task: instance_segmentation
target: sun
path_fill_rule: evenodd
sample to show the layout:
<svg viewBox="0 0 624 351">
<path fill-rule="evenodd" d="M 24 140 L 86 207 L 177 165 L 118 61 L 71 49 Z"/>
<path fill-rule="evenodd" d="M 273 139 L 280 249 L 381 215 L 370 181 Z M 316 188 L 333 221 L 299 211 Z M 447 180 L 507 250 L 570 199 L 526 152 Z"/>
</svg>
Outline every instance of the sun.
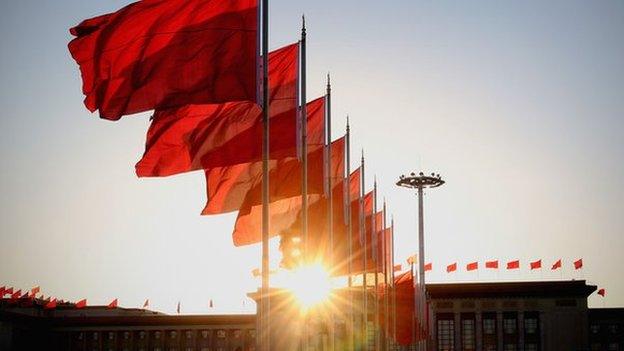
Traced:
<svg viewBox="0 0 624 351">
<path fill-rule="evenodd" d="M 292 293 L 295 300 L 299 305 L 303 312 L 307 312 L 308 310 L 329 300 L 332 288 L 331 281 L 328 271 L 319 263 L 315 263 L 302 266 L 292 271 L 288 280 L 287 288 Z"/>
</svg>

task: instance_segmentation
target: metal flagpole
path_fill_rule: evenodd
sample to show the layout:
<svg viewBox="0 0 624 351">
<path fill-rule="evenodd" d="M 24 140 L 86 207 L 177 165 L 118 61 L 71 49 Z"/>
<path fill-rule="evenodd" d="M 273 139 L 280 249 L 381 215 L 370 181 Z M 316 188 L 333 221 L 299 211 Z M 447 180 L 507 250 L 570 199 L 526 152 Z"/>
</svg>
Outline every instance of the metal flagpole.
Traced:
<svg viewBox="0 0 624 351">
<path fill-rule="evenodd" d="M 344 188 L 346 192 L 346 206 L 348 234 L 348 244 L 349 248 L 348 265 L 348 291 L 349 307 L 348 336 L 349 350 L 354 350 L 354 340 L 355 336 L 354 329 L 355 325 L 354 321 L 355 315 L 354 307 L 353 284 L 353 269 L 352 258 L 353 258 L 352 227 L 350 181 L 350 131 L 349 118 L 347 114 L 346 123 L 346 169 L 347 177 L 346 175 L 347 184 Z"/>
<path fill-rule="evenodd" d="M 269 276 L 269 95 L 268 70 L 268 0 L 262 0 L 261 10 L 262 24 L 262 91 L 263 113 L 262 117 L 263 125 L 263 142 L 262 151 L 263 155 L 262 168 L 263 173 L 262 182 L 262 275 L 261 298 L 261 351 L 270 351 L 270 308 L 269 291 L 270 287 Z"/>
<path fill-rule="evenodd" d="M 380 259 L 377 255 L 378 235 L 376 219 L 377 207 L 377 186 L 376 175 L 374 178 L 374 202 L 373 215 L 371 219 L 371 246 L 372 254 L 374 265 L 374 285 L 375 289 L 373 295 L 375 299 L 374 301 L 375 313 L 374 330 L 375 350 L 379 350 L 380 346 L 379 339 L 379 335 L 380 317 L 379 313 L 378 284 L 378 266 L 379 268 L 378 260 Z"/>
<path fill-rule="evenodd" d="M 308 163 L 307 132 L 307 114 L 306 103 L 307 103 L 306 92 L 306 37 L 305 16 L 302 16 L 301 43 L 301 67 L 300 65 L 301 75 L 300 113 L 301 123 L 301 139 L 302 161 L 302 230 L 304 247 L 303 256 L 303 265 L 308 264 L 309 254 L 308 246 L 309 241 L 308 234 L 308 180 L 308 171 L 307 167 Z M 304 350 L 308 350 L 309 336 L 309 330 L 307 321 L 308 317 L 304 316 L 305 321 L 303 327 L 304 341 L 303 339 Z"/>
<path fill-rule="evenodd" d="M 387 221 L 386 202 L 384 198 L 383 209 L 383 251 L 383 261 L 382 261 L 384 276 L 384 343 L 384 350 L 387 351 L 389 348 L 389 339 L 390 341 L 389 332 L 389 306 L 388 267 L 389 251 L 388 238 L 386 237 Z"/>
<path fill-rule="evenodd" d="M 394 267 L 395 263 L 394 248 L 394 221 L 392 216 L 391 221 L 391 272 L 392 292 L 393 326 L 392 330 L 393 332 L 393 339 L 395 343 L 397 339 L 396 326 L 396 289 L 394 281 Z"/>
<path fill-rule="evenodd" d="M 367 246 L 365 222 L 364 202 L 365 188 L 365 178 L 364 153 L 362 149 L 361 162 L 361 177 L 360 213 L 360 238 L 363 244 L 362 260 L 363 264 L 362 275 L 362 302 L 363 306 L 362 313 L 362 350 L 368 350 L 368 310 L 367 287 Z"/>
<path fill-rule="evenodd" d="M 330 76 L 328 72 L 327 76 L 326 99 L 326 120 L 325 124 L 327 132 L 327 137 L 326 141 L 327 145 L 327 161 L 326 165 L 327 171 L 327 187 L 328 211 L 327 215 L 329 226 L 328 230 L 329 236 L 329 267 L 334 268 L 334 244 L 333 221 L 333 191 L 331 163 L 332 151 L 331 144 L 332 140 L 331 131 L 331 93 Z M 330 351 L 334 351 L 335 347 L 335 325 L 333 308 L 329 310 L 330 323 L 329 328 L 330 340 L 329 347 Z"/>
</svg>

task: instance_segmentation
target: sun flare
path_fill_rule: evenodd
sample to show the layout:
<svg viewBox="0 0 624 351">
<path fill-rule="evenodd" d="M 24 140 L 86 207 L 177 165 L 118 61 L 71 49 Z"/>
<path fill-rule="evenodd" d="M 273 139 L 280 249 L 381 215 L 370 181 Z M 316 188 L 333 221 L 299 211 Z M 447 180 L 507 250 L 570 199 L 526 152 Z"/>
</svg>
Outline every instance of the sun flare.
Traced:
<svg viewBox="0 0 624 351">
<path fill-rule="evenodd" d="M 295 300 L 304 312 L 315 306 L 325 303 L 330 298 L 332 287 L 331 280 L 328 271 L 319 263 L 313 263 L 315 264 L 305 265 L 293 270 L 290 274 L 286 288 L 291 291 Z"/>
</svg>

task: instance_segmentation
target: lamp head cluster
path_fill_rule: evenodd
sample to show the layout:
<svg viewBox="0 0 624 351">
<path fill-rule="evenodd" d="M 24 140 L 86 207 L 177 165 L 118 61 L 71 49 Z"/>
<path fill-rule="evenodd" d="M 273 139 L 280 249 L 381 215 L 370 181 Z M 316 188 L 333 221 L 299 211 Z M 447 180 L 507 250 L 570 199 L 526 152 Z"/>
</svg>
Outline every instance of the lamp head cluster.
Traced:
<svg viewBox="0 0 624 351">
<path fill-rule="evenodd" d="M 433 188 L 441 186 L 446 182 L 441 179 L 440 174 L 431 173 L 430 175 L 425 175 L 424 172 L 420 172 L 417 174 L 414 172 L 412 172 L 408 175 L 401 175 L 396 185 L 403 187 L 418 189 L 419 188 Z"/>
</svg>

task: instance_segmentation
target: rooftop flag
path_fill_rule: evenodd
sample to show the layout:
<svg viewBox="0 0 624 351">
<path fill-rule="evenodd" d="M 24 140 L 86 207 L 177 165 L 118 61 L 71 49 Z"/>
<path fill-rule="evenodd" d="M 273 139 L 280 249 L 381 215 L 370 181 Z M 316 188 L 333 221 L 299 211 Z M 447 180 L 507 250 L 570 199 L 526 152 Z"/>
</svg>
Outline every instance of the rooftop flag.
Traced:
<svg viewBox="0 0 624 351">
<path fill-rule="evenodd" d="M 577 259 L 579 260 L 574 261 L 574 269 L 577 270 L 581 269 L 583 266 L 583 260 L 581 259 Z"/>
<path fill-rule="evenodd" d="M 493 269 L 498 269 L 499 265 L 498 264 L 498 260 L 493 260 L 491 261 L 486 261 L 485 266 L 486 268 Z"/>
<path fill-rule="evenodd" d="M 510 270 L 514 269 L 518 269 L 520 268 L 520 264 L 519 260 L 515 260 L 513 261 L 509 261 L 507 264 L 507 269 Z"/>
<path fill-rule="evenodd" d="M 558 260 L 552 265 L 551 270 L 553 270 L 560 269 L 562 266 L 562 260 L 560 259 Z"/>
</svg>

